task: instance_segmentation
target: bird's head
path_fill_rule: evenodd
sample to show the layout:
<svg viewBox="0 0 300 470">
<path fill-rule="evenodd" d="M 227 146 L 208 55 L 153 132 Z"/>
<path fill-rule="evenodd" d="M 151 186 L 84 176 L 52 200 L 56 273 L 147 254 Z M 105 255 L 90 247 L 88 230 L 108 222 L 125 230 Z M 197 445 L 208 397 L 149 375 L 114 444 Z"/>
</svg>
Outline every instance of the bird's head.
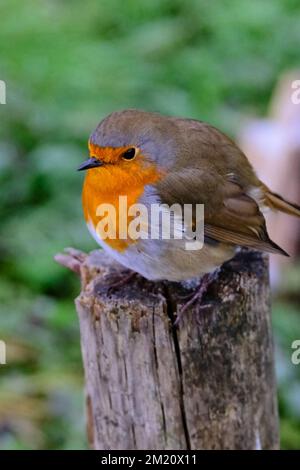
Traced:
<svg viewBox="0 0 300 470">
<path fill-rule="evenodd" d="M 147 184 L 147 181 L 157 178 L 171 165 L 177 150 L 176 141 L 176 131 L 174 123 L 168 118 L 157 114 L 134 110 L 124 110 L 126 111 L 115 112 L 103 119 L 89 138 L 89 158 L 79 166 L 78 171 L 87 170 L 90 176 L 93 172 L 93 178 L 97 178 L 99 185 L 119 186 L 122 184 L 127 186 L 142 183 Z"/>
</svg>

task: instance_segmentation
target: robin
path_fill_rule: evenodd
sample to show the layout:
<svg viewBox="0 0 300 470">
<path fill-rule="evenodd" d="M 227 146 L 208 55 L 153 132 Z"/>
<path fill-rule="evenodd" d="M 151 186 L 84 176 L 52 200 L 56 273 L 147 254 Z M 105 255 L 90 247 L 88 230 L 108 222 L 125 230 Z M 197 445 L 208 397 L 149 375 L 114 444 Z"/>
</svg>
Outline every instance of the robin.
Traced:
<svg viewBox="0 0 300 470">
<path fill-rule="evenodd" d="M 212 126 L 202 121 L 164 116 L 159 114 L 130 109 L 111 114 L 101 121 L 89 138 L 89 158 L 77 170 L 87 170 L 84 182 L 82 199 L 85 219 L 89 229 L 99 244 L 114 258 L 124 266 L 151 280 L 183 281 L 211 273 L 233 256 L 238 248 L 245 247 L 288 256 L 286 252 L 269 238 L 263 213 L 267 209 L 277 210 L 300 217 L 300 207 L 287 201 L 273 192 L 259 180 L 247 158 L 231 139 Z M 126 197 L 128 207 L 134 204 L 142 204 L 148 209 L 154 204 L 189 206 L 204 205 L 204 243 L 199 250 L 187 250 L 183 239 L 141 237 L 121 236 L 121 226 L 130 224 L 132 217 L 121 207 L 120 196 Z M 113 236 L 107 236 L 103 228 L 99 228 L 99 206 L 114 208 Z"/>
</svg>

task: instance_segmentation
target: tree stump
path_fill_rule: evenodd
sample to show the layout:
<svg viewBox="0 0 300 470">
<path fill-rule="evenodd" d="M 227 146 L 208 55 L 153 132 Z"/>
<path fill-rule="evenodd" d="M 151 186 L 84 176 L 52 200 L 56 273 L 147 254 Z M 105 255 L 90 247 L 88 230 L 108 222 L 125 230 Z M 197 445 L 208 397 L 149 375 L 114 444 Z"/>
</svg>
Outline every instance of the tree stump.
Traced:
<svg viewBox="0 0 300 470">
<path fill-rule="evenodd" d="M 85 256 L 73 253 L 57 260 L 64 265 L 68 256 L 73 270 L 80 270 L 82 285 L 81 295 L 75 300 L 80 324 L 82 354 L 85 373 L 88 428 L 89 440 L 93 448 L 111 450 L 144 449 L 148 450 L 227 449 L 275 449 L 279 448 L 277 407 L 270 309 L 270 298 L 267 255 L 244 250 L 220 269 L 204 300 L 210 303 L 210 308 L 203 310 L 196 303 L 186 311 L 179 328 L 174 327 L 175 312 L 184 304 L 181 296 L 194 290 L 186 284 L 163 282 L 150 282 L 138 276 L 134 281 L 115 290 L 109 288 L 111 279 L 124 270 L 103 252 L 96 250 Z"/>
</svg>

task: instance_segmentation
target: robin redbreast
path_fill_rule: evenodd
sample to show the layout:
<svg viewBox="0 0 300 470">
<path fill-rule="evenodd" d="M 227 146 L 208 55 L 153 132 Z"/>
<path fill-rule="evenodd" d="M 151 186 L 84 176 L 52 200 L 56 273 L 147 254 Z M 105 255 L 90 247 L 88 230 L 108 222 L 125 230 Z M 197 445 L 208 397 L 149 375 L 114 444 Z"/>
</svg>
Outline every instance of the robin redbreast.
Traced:
<svg viewBox="0 0 300 470">
<path fill-rule="evenodd" d="M 89 138 L 89 159 L 80 166 L 78 170 L 87 170 L 83 187 L 83 207 L 85 219 L 89 229 L 99 244 L 120 263 L 150 280 L 161 280 L 182 281 L 210 273 L 234 256 L 237 248 L 246 247 L 266 252 L 287 255 L 287 253 L 269 238 L 263 213 L 268 208 L 300 217 L 300 207 L 287 201 L 273 192 L 259 180 L 247 158 L 232 140 L 213 126 L 199 120 L 170 117 L 143 111 L 130 109 L 112 113 L 100 122 Z M 150 209 L 152 204 L 174 205 L 204 205 L 204 244 L 200 250 L 187 250 L 183 239 L 143 238 L 123 237 L 120 233 L 120 227 L 130 223 L 131 217 L 120 206 L 120 196 L 126 196 L 128 206 L 139 203 Z M 101 204 L 114 208 L 114 236 L 107 236 L 97 227 L 100 219 L 98 209 Z"/>
</svg>

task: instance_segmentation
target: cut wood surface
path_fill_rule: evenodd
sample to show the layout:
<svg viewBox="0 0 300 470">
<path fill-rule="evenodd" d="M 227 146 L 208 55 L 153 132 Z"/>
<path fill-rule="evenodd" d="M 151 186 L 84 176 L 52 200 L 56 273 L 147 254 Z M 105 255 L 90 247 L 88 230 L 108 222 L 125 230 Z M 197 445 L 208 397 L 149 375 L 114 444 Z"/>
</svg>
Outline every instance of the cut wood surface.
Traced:
<svg viewBox="0 0 300 470">
<path fill-rule="evenodd" d="M 112 280 L 124 275 L 124 269 L 101 251 L 95 251 L 88 255 L 76 255 L 75 251 L 69 257 L 72 267 L 81 272 L 82 290 L 76 302 L 80 325 L 82 351 L 85 374 L 88 427 L 90 445 L 96 449 L 172 449 L 275 449 L 279 448 L 278 421 L 270 308 L 270 298 L 267 257 L 259 253 L 244 250 L 222 267 L 207 292 L 203 302 L 211 305 L 205 310 L 196 303 L 184 315 L 179 328 L 174 327 L 175 313 L 184 303 L 182 296 L 194 291 L 190 286 L 166 282 L 150 282 L 138 276 L 127 284 L 114 290 L 110 289 Z"/>
</svg>

